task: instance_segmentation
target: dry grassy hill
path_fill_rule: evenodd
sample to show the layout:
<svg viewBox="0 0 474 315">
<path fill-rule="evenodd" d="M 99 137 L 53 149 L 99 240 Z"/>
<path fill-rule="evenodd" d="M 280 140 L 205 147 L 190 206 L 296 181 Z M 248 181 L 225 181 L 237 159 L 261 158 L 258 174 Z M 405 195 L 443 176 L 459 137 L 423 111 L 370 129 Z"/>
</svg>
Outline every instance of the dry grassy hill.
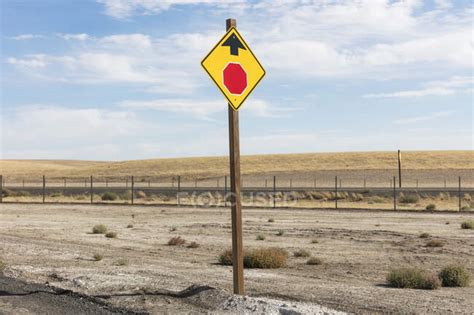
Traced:
<svg viewBox="0 0 474 315">
<path fill-rule="evenodd" d="M 127 175 L 146 176 L 169 176 L 178 174 L 191 177 L 216 176 L 222 176 L 228 173 L 228 157 L 195 157 L 193 158 L 179 158 L 125 161 L 117 162 L 46 160 L 0 160 L 0 173 L 9 177 L 24 176 L 36 176 L 45 175 L 50 177 L 63 176 L 123 176 Z M 352 152 L 350 153 L 320 153 L 298 154 L 264 155 L 243 156 L 241 161 L 242 173 L 248 175 L 254 175 L 276 173 L 306 173 L 327 170 L 344 170 L 348 171 L 377 170 L 397 169 L 397 152 Z M 474 170 L 474 151 L 407 151 L 402 154 L 403 168 L 413 170 Z"/>
</svg>

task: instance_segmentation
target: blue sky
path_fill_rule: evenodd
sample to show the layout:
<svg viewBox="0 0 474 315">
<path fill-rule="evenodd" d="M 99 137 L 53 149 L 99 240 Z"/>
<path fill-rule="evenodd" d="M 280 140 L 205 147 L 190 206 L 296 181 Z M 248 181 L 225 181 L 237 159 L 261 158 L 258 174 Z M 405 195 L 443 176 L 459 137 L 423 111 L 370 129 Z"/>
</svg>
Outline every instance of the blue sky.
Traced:
<svg viewBox="0 0 474 315">
<path fill-rule="evenodd" d="M 96 1 L 26 0 L 1 0 L 1 159 L 65 159 L 118 160 L 190 156 L 228 155 L 227 109 L 225 100 L 201 68 L 200 61 L 225 32 L 225 18 L 237 18 L 238 28 L 266 70 L 266 76 L 241 108 L 241 154 L 353 151 L 473 149 L 473 95 L 472 58 L 473 48 L 472 25 L 474 9 L 470 1 L 366 0 L 309 1 L 179 0 L 100 0 Z"/>
</svg>

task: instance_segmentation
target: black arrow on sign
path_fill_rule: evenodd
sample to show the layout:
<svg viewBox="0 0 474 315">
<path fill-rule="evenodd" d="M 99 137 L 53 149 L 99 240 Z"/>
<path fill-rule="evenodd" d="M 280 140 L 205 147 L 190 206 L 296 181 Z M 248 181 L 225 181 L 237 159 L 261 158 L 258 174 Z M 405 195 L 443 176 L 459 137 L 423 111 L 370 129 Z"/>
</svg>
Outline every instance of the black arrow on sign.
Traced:
<svg viewBox="0 0 474 315">
<path fill-rule="evenodd" d="M 229 46 L 230 48 L 230 54 L 238 56 L 239 52 L 238 49 L 240 48 L 246 50 L 246 49 L 242 43 L 235 34 L 233 34 L 221 45 L 224 46 Z"/>
</svg>

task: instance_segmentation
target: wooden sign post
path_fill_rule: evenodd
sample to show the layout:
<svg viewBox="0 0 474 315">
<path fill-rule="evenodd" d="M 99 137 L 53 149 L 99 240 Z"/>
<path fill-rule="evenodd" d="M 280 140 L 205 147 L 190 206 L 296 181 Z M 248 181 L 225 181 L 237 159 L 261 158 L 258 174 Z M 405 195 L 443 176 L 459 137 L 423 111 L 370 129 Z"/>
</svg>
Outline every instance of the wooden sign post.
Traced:
<svg viewBox="0 0 474 315">
<path fill-rule="evenodd" d="M 244 295 L 243 256 L 241 198 L 240 150 L 239 137 L 239 115 L 238 110 L 247 98 L 265 75 L 265 71 L 243 38 L 237 30 L 235 19 L 226 19 L 226 33 L 201 62 L 202 66 L 227 100 L 228 108 L 230 164 L 231 194 L 230 198 L 231 204 L 232 232 L 232 249 L 234 294 Z"/>
<path fill-rule="evenodd" d="M 401 150 L 398 150 L 398 164 L 399 180 L 399 188 L 403 187 L 402 186 L 402 182 L 401 165 Z"/>
<path fill-rule="evenodd" d="M 235 294 L 244 295 L 244 289 L 243 260 L 242 220 L 241 205 L 240 176 L 240 152 L 239 129 L 239 112 L 234 110 L 229 103 L 228 108 L 229 134 L 230 167 L 231 189 L 232 244 L 233 272 L 233 285 Z M 232 27 L 236 27 L 236 19 L 226 19 L 226 31 L 230 30 Z"/>
</svg>

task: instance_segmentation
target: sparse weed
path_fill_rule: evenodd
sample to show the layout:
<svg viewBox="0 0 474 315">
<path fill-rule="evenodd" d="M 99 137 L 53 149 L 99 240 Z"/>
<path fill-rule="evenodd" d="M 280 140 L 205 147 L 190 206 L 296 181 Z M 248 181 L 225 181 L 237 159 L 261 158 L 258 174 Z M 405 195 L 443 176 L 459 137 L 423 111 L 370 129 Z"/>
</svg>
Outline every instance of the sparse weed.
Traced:
<svg viewBox="0 0 474 315">
<path fill-rule="evenodd" d="M 280 268 L 285 266 L 288 257 L 288 253 L 285 250 L 277 248 L 261 248 L 259 249 L 254 249 L 244 254 L 244 267 L 249 268 Z"/>
<path fill-rule="evenodd" d="M 444 243 L 438 240 L 432 240 L 428 241 L 425 245 L 425 247 L 443 247 L 444 245 Z"/>
<path fill-rule="evenodd" d="M 323 263 L 322 259 L 316 257 L 312 257 L 308 259 L 306 263 L 308 265 L 321 265 Z"/>
<path fill-rule="evenodd" d="M 431 235 L 430 234 L 425 232 L 426 233 L 421 233 L 419 236 L 419 238 L 429 238 Z"/>
<path fill-rule="evenodd" d="M 261 248 L 257 249 L 254 249 L 244 253 L 244 268 L 280 268 L 285 266 L 288 256 L 288 252 L 282 249 L 276 248 Z M 228 249 L 220 254 L 219 259 L 219 263 L 223 265 L 232 265 L 232 250 Z"/>
<path fill-rule="evenodd" d="M 266 239 L 266 236 L 263 234 L 261 233 L 257 235 L 256 240 L 258 240 L 262 241 Z"/>
<path fill-rule="evenodd" d="M 272 218 L 269 218 L 268 221 L 270 223 L 272 223 L 276 221 Z"/>
<path fill-rule="evenodd" d="M 93 256 L 94 261 L 101 261 L 103 259 L 103 255 L 99 253 L 95 253 Z"/>
<path fill-rule="evenodd" d="M 387 281 L 389 286 L 397 288 L 427 289 L 433 290 L 438 288 L 441 286 L 441 282 L 439 278 L 434 274 L 422 269 L 416 268 L 399 268 L 397 269 L 393 269 L 387 276 Z"/>
<path fill-rule="evenodd" d="M 104 201 L 114 201 L 118 199 L 117 193 L 116 195 L 114 192 L 106 192 L 101 196 L 101 200 Z"/>
<path fill-rule="evenodd" d="M 311 255 L 308 251 L 303 249 L 300 249 L 298 250 L 293 253 L 294 255 L 294 257 L 310 257 Z"/>
<path fill-rule="evenodd" d="M 399 198 L 399 202 L 401 203 L 408 204 L 413 204 L 418 202 L 420 198 L 417 194 L 411 194 L 407 195 L 403 195 Z"/>
<path fill-rule="evenodd" d="M 127 228 L 133 228 L 134 227 L 133 224 L 129 224 L 128 223 Z"/>
<path fill-rule="evenodd" d="M 0 273 L 1 275 L 6 267 L 6 264 L 2 261 L 4 260 L 0 260 Z"/>
<path fill-rule="evenodd" d="M 92 229 L 92 233 L 95 234 L 105 234 L 107 231 L 107 227 L 104 225 L 102 224 L 98 224 L 100 225 L 95 225 Z"/>
<path fill-rule="evenodd" d="M 147 196 L 147 194 L 143 191 L 140 190 L 136 192 L 136 197 L 139 198 L 146 198 Z"/>
<path fill-rule="evenodd" d="M 311 242 L 311 244 L 316 244 L 320 242 L 316 239 L 312 239 Z"/>
<path fill-rule="evenodd" d="M 465 221 L 461 223 L 461 228 L 464 229 L 474 229 L 474 220 L 468 220 L 470 221 Z"/>
<path fill-rule="evenodd" d="M 441 279 L 443 286 L 448 287 L 467 287 L 471 280 L 471 275 L 469 271 L 463 266 L 459 265 L 450 265 L 443 268 L 439 274 L 439 278 Z"/>
<path fill-rule="evenodd" d="M 177 246 L 182 245 L 186 243 L 186 242 L 187 241 L 179 236 L 175 236 L 177 237 L 172 237 L 168 242 L 167 244 L 170 246 Z"/>
<path fill-rule="evenodd" d="M 121 258 L 123 259 L 120 259 L 116 261 L 116 265 L 121 266 L 127 266 L 129 263 L 127 259 Z"/>
<path fill-rule="evenodd" d="M 174 232 L 177 231 L 177 228 L 174 226 L 169 229 L 170 232 Z"/>
<path fill-rule="evenodd" d="M 436 209 L 436 205 L 431 203 L 432 204 L 429 204 L 424 208 L 429 211 L 434 211 Z"/>
<path fill-rule="evenodd" d="M 112 231 L 108 232 L 105 234 L 105 237 L 110 238 L 117 238 L 117 233 Z"/>
<path fill-rule="evenodd" d="M 276 235 L 279 236 L 283 236 L 285 233 L 285 231 L 283 230 L 278 230 Z"/>
<path fill-rule="evenodd" d="M 186 247 L 191 248 L 196 248 L 200 247 L 200 244 L 194 241 L 193 241 Z"/>
</svg>

